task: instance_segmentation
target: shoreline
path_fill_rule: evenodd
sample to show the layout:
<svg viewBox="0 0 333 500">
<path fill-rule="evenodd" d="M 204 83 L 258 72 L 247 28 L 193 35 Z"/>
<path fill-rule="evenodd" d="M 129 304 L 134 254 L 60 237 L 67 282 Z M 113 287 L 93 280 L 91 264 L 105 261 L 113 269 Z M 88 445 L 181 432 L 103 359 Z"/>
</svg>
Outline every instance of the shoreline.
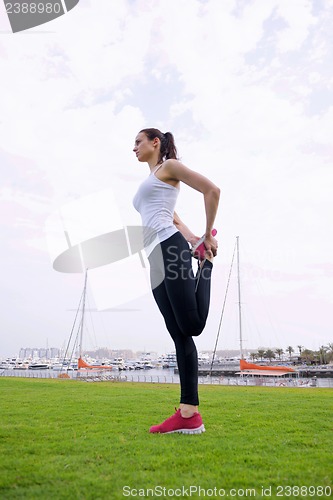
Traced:
<svg viewBox="0 0 333 500">
<path fill-rule="evenodd" d="M 115 382 L 129 382 L 179 384 L 179 376 L 176 369 L 172 368 L 166 369 L 154 368 L 150 369 L 136 371 L 130 370 L 61 370 L 63 371 L 49 369 L 37 370 L 20 369 L 0 370 L 0 377 L 32 378 L 41 379 L 58 379 L 63 380 L 70 379 L 79 381 L 90 382 L 106 381 Z M 265 377 L 257 376 L 253 377 L 236 375 L 236 370 L 229 375 L 223 374 L 219 371 L 217 376 L 213 371 L 213 376 L 207 375 L 203 375 L 204 371 L 199 371 L 199 385 L 218 385 L 241 386 L 293 387 L 298 388 L 333 388 L 333 377 L 319 377 L 313 376 L 309 378 L 293 377 L 284 378 L 282 377 Z"/>
</svg>

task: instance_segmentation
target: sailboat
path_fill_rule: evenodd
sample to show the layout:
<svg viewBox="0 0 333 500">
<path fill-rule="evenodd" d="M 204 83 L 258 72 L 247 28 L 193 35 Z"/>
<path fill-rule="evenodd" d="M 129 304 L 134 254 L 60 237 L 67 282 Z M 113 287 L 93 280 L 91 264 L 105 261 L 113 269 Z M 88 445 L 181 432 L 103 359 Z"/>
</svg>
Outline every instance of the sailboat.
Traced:
<svg viewBox="0 0 333 500">
<path fill-rule="evenodd" d="M 83 292 L 80 301 L 77 313 L 79 312 L 82 300 L 81 319 L 79 329 L 80 335 L 79 339 L 77 369 L 80 370 L 106 370 L 110 371 L 115 367 L 111 365 L 92 365 L 88 363 L 83 359 L 82 355 L 83 337 L 84 325 L 85 313 L 86 297 L 87 291 L 88 269 L 85 269 L 85 276 Z"/>
<path fill-rule="evenodd" d="M 241 374 L 249 374 L 269 376 L 281 376 L 291 372 L 296 372 L 292 367 L 284 366 L 261 365 L 254 363 L 247 362 L 244 358 L 243 353 L 242 328 L 241 305 L 241 288 L 240 284 L 239 249 L 239 237 L 238 235 L 236 240 L 237 244 L 237 263 L 238 285 L 238 295 L 239 317 L 240 344 L 240 366 Z"/>
<path fill-rule="evenodd" d="M 237 272 L 238 294 L 238 309 L 239 331 L 240 361 L 240 375 L 247 375 L 278 376 L 282 376 L 291 373 L 296 373 L 296 371 L 293 367 L 285 366 L 262 365 L 255 363 L 250 363 L 244 359 L 242 326 L 241 295 L 240 269 L 239 246 L 239 235 L 236 238 L 236 244 L 234 252 L 237 250 Z M 212 373 L 213 364 L 215 356 L 219 334 L 226 300 L 226 296 L 225 296 L 219 327 L 212 360 L 210 372 Z M 227 295 L 234 258 L 233 254 L 227 287 L 226 295 Z"/>
</svg>

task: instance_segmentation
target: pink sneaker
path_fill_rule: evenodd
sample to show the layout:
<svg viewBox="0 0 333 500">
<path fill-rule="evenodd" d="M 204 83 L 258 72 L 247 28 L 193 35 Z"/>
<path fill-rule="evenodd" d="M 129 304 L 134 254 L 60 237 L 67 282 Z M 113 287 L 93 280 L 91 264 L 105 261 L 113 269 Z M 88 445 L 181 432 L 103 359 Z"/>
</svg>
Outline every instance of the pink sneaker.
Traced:
<svg viewBox="0 0 333 500">
<path fill-rule="evenodd" d="M 149 431 L 151 433 L 172 433 L 195 434 L 199 434 L 205 432 L 205 428 L 200 413 L 194 413 L 192 417 L 186 418 L 182 417 L 181 413 L 179 408 L 172 416 L 167 419 L 161 424 L 152 426 Z"/>
</svg>

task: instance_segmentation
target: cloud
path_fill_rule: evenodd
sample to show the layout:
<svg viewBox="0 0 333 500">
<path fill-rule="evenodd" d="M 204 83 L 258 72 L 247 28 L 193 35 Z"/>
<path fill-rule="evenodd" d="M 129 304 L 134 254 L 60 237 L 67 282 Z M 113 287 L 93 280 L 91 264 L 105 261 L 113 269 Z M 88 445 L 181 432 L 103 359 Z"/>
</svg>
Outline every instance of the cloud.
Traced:
<svg viewBox="0 0 333 500">
<path fill-rule="evenodd" d="M 146 166 L 135 161 L 132 151 L 134 137 L 141 128 L 152 125 L 174 132 L 182 161 L 210 178 L 221 187 L 221 208 L 216 223 L 222 251 L 216 262 L 217 271 L 228 268 L 235 235 L 241 235 L 242 248 L 248 252 L 247 262 L 260 267 L 268 276 L 281 276 L 278 286 L 271 277 L 270 293 L 284 293 L 307 303 L 310 291 L 301 285 L 310 282 L 314 294 L 322 300 L 321 314 L 331 297 L 325 274 L 314 276 L 308 272 L 310 266 L 328 265 L 331 261 L 332 249 L 328 217 L 332 210 L 331 191 L 333 180 L 330 166 L 332 157 L 331 40 L 332 11 L 329 2 L 325 2 L 261 0 L 254 2 L 209 0 L 205 1 L 117 0 L 116 7 L 108 0 L 81 2 L 76 9 L 49 24 L 49 31 L 32 30 L 30 34 L 2 34 L 0 41 L 1 92 L 0 97 L 1 196 L 4 208 L 2 223 L 9 247 L 13 245 L 38 273 L 41 269 L 34 259 L 38 252 L 45 266 L 50 266 L 47 283 L 61 294 L 66 282 L 74 296 L 65 296 L 69 307 L 75 302 L 81 282 L 77 289 L 51 270 L 51 263 L 45 247 L 44 223 L 50 214 L 65 204 L 112 187 L 119 209 L 129 221 L 139 222 L 130 200 L 147 172 Z M 183 185 L 177 210 L 199 236 L 206 227 L 202 196 Z M 21 269 L 9 277 L 25 295 Z M 45 300 L 36 284 L 33 294 L 38 302 Z M 142 308 L 154 307 L 148 300 L 139 302 Z M 150 331 L 147 345 L 156 341 Z M 222 284 L 215 292 L 221 295 Z M 287 298 L 282 307 L 288 308 Z"/>
<path fill-rule="evenodd" d="M 280 31 L 277 40 L 277 46 L 279 51 L 282 52 L 292 51 L 300 49 L 302 45 L 306 40 L 311 28 L 316 25 L 318 21 L 316 17 L 312 14 L 313 4 L 310 0 L 297 0 L 291 4 L 287 2 L 279 2 L 277 8 L 278 13 L 287 24 L 285 28 Z"/>
</svg>

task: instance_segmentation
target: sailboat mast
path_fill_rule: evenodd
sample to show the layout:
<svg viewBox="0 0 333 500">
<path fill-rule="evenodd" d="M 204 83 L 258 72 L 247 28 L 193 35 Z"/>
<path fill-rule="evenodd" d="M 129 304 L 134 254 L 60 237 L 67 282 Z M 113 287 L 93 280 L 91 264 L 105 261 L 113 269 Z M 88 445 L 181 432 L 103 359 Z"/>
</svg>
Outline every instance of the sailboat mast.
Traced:
<svg viewBox="0 0 333 500">
<path fill-rule="evenodd" d="M 242 329 L 242 325 L 241 304 L 241 297 L 240 276 L 240 267 L 239 262 L 240 264 L 239 253 L 239 236 L 236 237 L 237 245 L 237 265 L 238 285 L 238 302 L 239 322 L 239 332 L 240 352 L 240 358 L 243 359 L 243 344 Z"/>
<path fill-rule="evenodd" d="M 85 273 L 85 277 L 83 294 L 82 313 L 81 319 L 80 332 L 79 351 L 79 358 L 83 357 L 82 356 L 83 336 L 84 321 L 85 309 L 86 294 L 87 284 L 87 275 L 88 269 L 86 269 Z"/>
</svg>

